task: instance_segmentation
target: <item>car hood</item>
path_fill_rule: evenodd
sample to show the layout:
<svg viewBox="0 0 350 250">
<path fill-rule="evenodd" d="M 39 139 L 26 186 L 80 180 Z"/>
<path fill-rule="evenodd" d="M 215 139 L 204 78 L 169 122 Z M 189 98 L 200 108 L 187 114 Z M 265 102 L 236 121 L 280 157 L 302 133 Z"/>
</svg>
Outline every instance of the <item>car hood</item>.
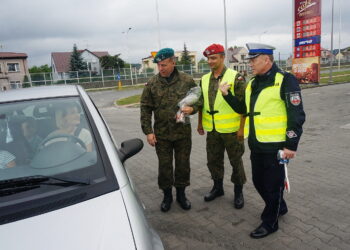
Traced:
<svg viewBox="0 0 350 250">
<path fill-rule="evenodd" d="M 122 196 L 120 191 L 115 191 L 71 206 L 11 223 L 5 224 L 0 226 L 0 241 L 1 249 L 12 250 L 46 250 L 79 249 L 90 250 L 131 249 L 135 249 L 134 241 L 127 214 L 125 208 Z"/>
</svg>

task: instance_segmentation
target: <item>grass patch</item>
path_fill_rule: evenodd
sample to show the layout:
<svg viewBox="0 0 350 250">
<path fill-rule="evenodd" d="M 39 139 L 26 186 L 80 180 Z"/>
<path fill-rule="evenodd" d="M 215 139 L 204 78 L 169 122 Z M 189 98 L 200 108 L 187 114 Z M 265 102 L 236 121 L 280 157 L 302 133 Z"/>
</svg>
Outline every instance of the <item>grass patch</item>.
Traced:
<svg viewBox="0 0 350 250">
<path fill-rule="evenodd" d="M 132 104 L 136 104 L 140 102 L 141 95 L 132 95 L 134 96 L 125 97 L 127 98 L 122 98 L 116 101 L 116 104 L 121 106 L 126 105 Z"/>
<path fill-rule="evenodd" d="M 348 75 L 346 76 L 332 77 L 333 83 L 339 83 L 346 82 L 350 82 L 350 75 Z M 328 83 L 329 79 L 330 78 L 324 78 L 320 80 L 321 84 L 324 83 Z"/>
<path fill-rule="evenodd" d="M 334 72 L 333 70 L 332 75 L 332 76 L 341 75 L 343 75 L 350 74 L 350 73 L 349 69 L 348 71 L 346 71 Z M 325 77 L 329 76 L 329 73 L 323 73 L 322 72 L 321 77 Z"/>
</svg>

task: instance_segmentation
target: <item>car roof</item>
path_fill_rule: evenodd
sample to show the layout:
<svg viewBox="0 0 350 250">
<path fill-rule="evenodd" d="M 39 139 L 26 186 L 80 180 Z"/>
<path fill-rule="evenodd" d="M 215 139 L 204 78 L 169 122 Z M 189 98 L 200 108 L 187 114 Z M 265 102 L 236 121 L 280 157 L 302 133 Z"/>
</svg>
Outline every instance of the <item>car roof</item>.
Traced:
<svg viewBox="0 0 350 250">
<path fill-rule="evenodd" d="M 54 85 L 52 86 L 48 86 L 36 87 L 17 89 L 0 92 L 0 102 L 6 102 L 26 100 L 33 99 L 50 98 L 54 97 L 75 96 L 79 95 L 78 87 L 75 85 Z"/>
</svg>

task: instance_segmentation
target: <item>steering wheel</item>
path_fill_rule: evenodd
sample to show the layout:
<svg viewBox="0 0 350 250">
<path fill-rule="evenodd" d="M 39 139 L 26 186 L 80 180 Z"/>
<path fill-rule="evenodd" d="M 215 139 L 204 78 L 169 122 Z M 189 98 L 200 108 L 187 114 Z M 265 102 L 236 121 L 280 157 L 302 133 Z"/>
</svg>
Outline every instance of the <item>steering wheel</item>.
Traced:
<svg viewBox="0 0 350 250">
<path fill-rule="evenodd" d="M 86 144 L 79 138 L 76 136 L 69 134 L 55 134 L 53 135 L 52 135 L 43 140 L 38 147 L 39 150 L 43 149 L 44 147 L 48 146 L 47 143 L 53 140 L 60 138 L 66 138 L 67 140 L 67 141 L 80 144 L 86 151 L 87 149 Z M 51 142 L 54 143 L 56 143 L 55 142 Z M 50 142 L 49 146 L 51 144 Z M 60 141 L 62 140 L 58 140 Z"/>
</svg>

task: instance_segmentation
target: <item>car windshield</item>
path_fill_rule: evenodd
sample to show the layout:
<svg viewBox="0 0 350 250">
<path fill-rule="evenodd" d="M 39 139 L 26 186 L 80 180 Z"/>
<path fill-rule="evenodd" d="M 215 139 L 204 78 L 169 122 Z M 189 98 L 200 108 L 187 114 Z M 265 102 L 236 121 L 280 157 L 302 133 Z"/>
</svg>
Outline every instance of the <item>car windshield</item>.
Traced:
<svg viewBox="0 0 350 250">
<path fill-rule="evenodd" d="M 4 181 L 19 178 L 33 176 L 54 176 L 62 178 L 68 177 L 77 179 L 94 180 L 104 178 L 105 174 L 96 146 L 95 140 L 85 112 L 78 97 L 69 97 L 65 98 L 53 98 L 18 102 L 4 103 L 0 105 L 0 181 Z"/>
</svg>

